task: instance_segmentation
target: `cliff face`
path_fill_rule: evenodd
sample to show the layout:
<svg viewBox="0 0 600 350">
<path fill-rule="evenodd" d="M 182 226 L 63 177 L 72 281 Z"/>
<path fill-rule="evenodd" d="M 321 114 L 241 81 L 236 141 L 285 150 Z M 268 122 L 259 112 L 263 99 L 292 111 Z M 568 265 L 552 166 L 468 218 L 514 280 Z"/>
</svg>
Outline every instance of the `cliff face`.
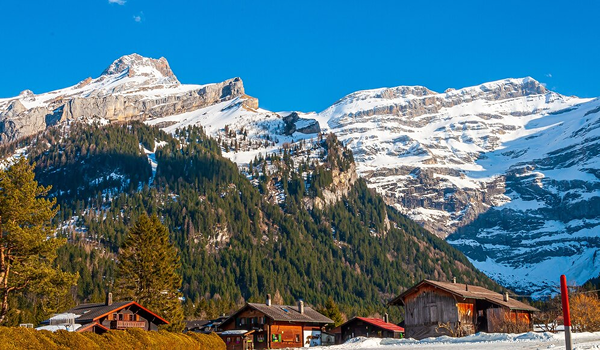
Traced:
<svg viewBox="0 0 600 350">
<path fill-rule="evenodd" d="M 66 102 L 60 120 L 72 119 L 83 116 L 88 117 L 104 118 L 111 121 L 136 119 L 143 120 L 185 113 L 220 102 L 229 100 L 244 94 L 244 87 L 240 78 L 234 78 L 221 83 L 213 84 L 180 93 L 166 94 L 166 95 L 141 99 L 139 95 L 111 95 L 99 97 L 75 97 Z"/>
<path fill-rule="evenodd" d="M 37 95 L 29 91 L 25 91 L 15 98 L 0 99 L 0 144 L 37 133 L 56 123 L 79 118 L 102 118 L 109 121 L 142 120 L 157 118 L 189 112 L 221 102 L 244 96 L 244 87 L 241 78 L 230 79 L 220 83 L 204 85 L 182 85 L 171 70 L 165 58 L 153 59 L 133 54 L 118 59 L 107 68 L 100 77 L 94 79 L 88 78 L 72 87 Z M 251 107 L 258 108 L 258 100 L 249 97 L 244 100 Z"/>
<path fill-rule="evenodd" d="M 338 169 L 333 169 L 332 174 L 333 182 L 328 186 L 322 190 L 323 198 L 316 197 L 311 204 L 316 208 L 322 209 L 327 206 L 334 204 L 348 194 L 355 182 L 358 180 L 358 176 L 356 172 L 356 166 L 352 163 L 347 171 L 341 171 Z"/>
</svg>

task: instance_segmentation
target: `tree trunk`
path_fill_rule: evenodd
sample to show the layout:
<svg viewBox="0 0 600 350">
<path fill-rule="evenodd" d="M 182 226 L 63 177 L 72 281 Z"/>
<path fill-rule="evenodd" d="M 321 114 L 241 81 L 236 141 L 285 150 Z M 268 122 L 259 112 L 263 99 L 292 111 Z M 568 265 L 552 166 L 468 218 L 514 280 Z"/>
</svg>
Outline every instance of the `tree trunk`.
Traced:
<svg viewBox="0 0 600 350">
<path fill-rule="evenodd" d="M 2 303 L 0 309 L 0 324 L 2 324 L 5 320 L 8 309 L 8 291 L 4 290 L 3 293 L 2 299 Z"/>
<path fill-rule="evenodd" d="M 0 288 L 2 295 L 0 310 L 0 325 L 5 321 L 6 315 L 8 311 L 8 295 L 10 291 L 8 287 L 8 282 L 10 267 L 7 263 L 5 247 L 0 250 Z"/>
</svg>

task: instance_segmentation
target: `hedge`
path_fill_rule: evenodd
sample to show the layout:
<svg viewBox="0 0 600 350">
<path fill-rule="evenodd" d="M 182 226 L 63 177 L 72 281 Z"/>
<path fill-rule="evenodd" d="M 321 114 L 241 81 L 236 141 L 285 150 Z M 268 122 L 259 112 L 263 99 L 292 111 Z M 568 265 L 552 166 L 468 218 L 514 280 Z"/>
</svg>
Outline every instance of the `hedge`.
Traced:
<svg viewBox="0 0 600 350">
<path fill-rule="evenodd" d="M 123 331 L 110 331 L 100 335 L 90 332 L 69 332 L 62 330 L 56 332 L 38 331 L 34 329 L 11 327 L 0 327 L 0 346 L 1 350 L 34 349 L 119 349 L 125 350 L 144 349 L 165 349 L 174 350 L 178 349 L 215 350 L 226 350 L 226 345 L 217 334 L 176 333 L 163 331 L 156 332 L 133 329 Z"/>
</svg>

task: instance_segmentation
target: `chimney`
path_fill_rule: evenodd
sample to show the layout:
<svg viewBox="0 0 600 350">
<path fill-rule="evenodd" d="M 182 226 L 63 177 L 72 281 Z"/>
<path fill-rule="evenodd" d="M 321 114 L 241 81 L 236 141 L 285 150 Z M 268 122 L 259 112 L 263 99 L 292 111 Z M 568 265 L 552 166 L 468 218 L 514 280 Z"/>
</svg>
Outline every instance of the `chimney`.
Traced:
<svg viewBox="0 0 600 350">
<path fill-rule="evenodd" d="M 387 323 L 389 323 L 389 317 L 388 313 L 385 313 L 384 316 L 383 321 Z"/>
<path fill-rule="evenodd" d="M 300 314 L 304 314 L 304 304 L 302 300 L 300 299 L 298 302 L 298 309 Z"/>
<path fill-rule="evenodd" d="M 457 281 L 456 278 L 457 277 L 453 277 L 453 282 L 455 285 Z"/>
<path fill-rule="evenodd" d="M 468 284 L 465 284 L 465 291 L 469 291 Z"/>
<path fill-rule="evenodd" d="M 113 303 L 113 297 L 111 292 L 108 292 L 106 295 L 105 305 L 108 306 L 112 305 Z"/>
<path fill-rule="evenodd" d="M 508 292 L 505 292 L 503 296 L 503 300 L 506 302 L 507 302 L 509 301 L 509 297 Z"/>
<path fill-rule="evenodd" d="M 267 306 L 271 306 L 272 302 L 271 304 L 271 295 L 269 294 L 267 294 L 266 304 Z"/>
</svg>

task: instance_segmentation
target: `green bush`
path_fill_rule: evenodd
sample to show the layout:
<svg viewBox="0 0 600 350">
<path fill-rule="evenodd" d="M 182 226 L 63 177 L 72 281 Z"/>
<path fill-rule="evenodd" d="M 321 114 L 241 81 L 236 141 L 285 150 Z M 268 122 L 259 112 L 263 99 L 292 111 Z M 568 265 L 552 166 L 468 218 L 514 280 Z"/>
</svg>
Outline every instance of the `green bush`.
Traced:
<svg viewBox="0 0 600 350">
<path fill-rule="evenodd" d="M 81 333 L 62 331 L 58 331 L 54 333 L 47 331 L 37 331 L 33 329 L 22 328 L 0 327 L 0 342 L 2 350 L 33 349 L 99 349 L 116 348 L 125 350 L 144 349 L 168 349 L 172 350 L 181 349 L 212 350 L 226 349 L 226 345 L 217 334 L 176 333 L 163 331 L 152 332 L 136 329 L 124 331 L 110 331 L 102 335 L 88 332 Z"/>
</svg>

